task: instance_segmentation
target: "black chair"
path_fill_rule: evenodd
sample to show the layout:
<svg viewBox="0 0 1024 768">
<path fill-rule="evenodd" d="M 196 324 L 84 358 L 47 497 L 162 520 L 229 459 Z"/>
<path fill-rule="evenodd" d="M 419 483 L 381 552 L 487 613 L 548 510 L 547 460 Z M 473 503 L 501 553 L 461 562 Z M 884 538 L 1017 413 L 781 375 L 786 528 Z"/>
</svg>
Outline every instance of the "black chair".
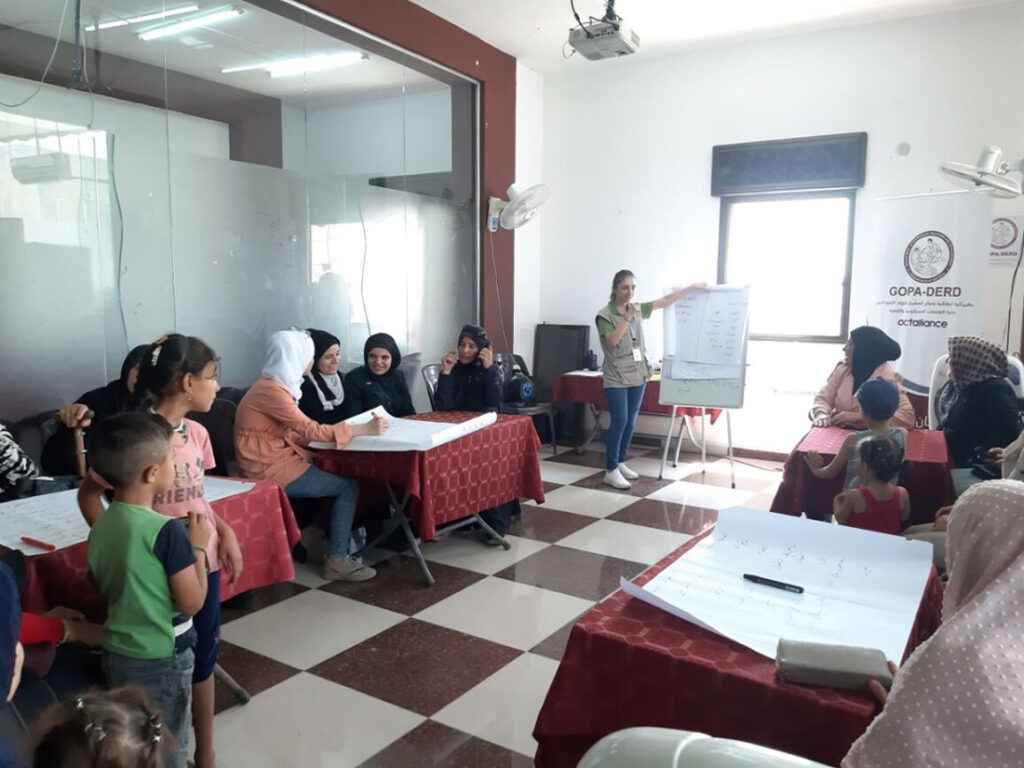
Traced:
<svg viewBox="0 0 1024 768">
<path fill-rule="evenodd" d="M 209 412 L 191 412 L 187 417 L 197 422 L 207 429 L 216 465 L 208 474 L 223 476 L 238 476 L 237 463 L 233 435 L 237 406 L 233 400 L 217 396 Z"/>
<path fill-rule="evenodd" d="M 503 379 L 502 400 L 500 412 L 505 414 L 529 416 L 546 416 L 548 420 L 552 452 L 557 454 L 557 449 L 554 416 L 555 410 L 554 405 L 549 402 L 527 403 L 505 401 L 507 394 L 506 387 L 511 381 L 514 371 L 514 366 L 518 366 L 523 375 L 529 376 L 529 371 L 523 358 L 519 355 L 495 354 L 495 360 L 500 365 Z"/>
<path fill-rule="evenodd" d="M 420 370 L 425 383 L 428 397 L 430 404 L 432 410 L 436 410 L 435 395 L 441 370 L 441 364 L 427 364 Z"/>
</svg>

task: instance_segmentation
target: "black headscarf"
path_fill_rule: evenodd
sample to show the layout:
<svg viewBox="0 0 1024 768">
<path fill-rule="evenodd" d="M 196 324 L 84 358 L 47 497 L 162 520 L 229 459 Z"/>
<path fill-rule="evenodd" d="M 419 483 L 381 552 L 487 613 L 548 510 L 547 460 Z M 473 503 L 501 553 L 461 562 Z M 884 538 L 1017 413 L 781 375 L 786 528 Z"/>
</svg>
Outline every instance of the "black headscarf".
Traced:
<svg viewBox="0 0 1024 768">
<path fill-rule="evenodd" d="M 461 330 L 459 336 L 459 343 L 464 337 L 468 337 L 472 340 L 479 350 L 489 346 L 490 340 L 486 330 L 482 327 L 477 325 L 467 324 Z"/>
<path fill-rule="evenodd" d="M 311 328 L 307 330 L 314 343 L 314 359 L 315 361 L 314 370 L 317 370 L 317 365 L 320 359 L 331 346 L 338 345 L 340 348 L 340 340 L 332 334 L 326 331 Z"/>
<path fill-rule="evenodd" d="M 364 344 L 364 363 L 369 379 L 378 381 L 393 375 L 400 365 L 402 358 L 396 342 L 392 336 L 386 333 L 378 333 L 370 336 Z M 391 366 L 385 374 L 375 375 L 369 365 L 369 352 L 376 347 L 387 350 L 391 356 Z"/>
<path fill-rule="evenodd" d="M 128 388 L 128 379 L 131 369 L 139 364 L 149 345 L 141 345 L 132 349 L 124 359 L 118 380 L 111 381 L 105 386 L 85 393 L 76 401 L 89 407 L 100 418 L 116 414 L 128 409 L 132 402 L 132 394 Z"/>
<path fill-rule="evenodd" d="M 881 330 L 870 326 L 862 326 L 850 331 L 850 339 L 854 345 L 851 366 L 853 378 L 853 391 L 857 392 L 861 385 L 870 378 L 876 368 L 886 362 L 899 359 L 902 351 L 900 345 Z"/>
</svg>

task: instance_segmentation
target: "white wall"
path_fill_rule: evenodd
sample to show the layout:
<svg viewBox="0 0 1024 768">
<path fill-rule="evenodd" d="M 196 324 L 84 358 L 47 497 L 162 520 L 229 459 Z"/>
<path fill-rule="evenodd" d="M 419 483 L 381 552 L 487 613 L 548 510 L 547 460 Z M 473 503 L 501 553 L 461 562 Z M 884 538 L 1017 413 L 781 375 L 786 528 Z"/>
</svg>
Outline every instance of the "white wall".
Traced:
<svg viewBox="0 0 1024 768">
<path fill-rule="evenodd" d="M 535 327 L 541 321 L 541 298 L 540 287 L 542 231 L 545 218 L 541 215 L 514 232 L 515 284 L 515 323 L 513 343 L 514 351 L 523 356 L 532 371 Z M 515 177 L 517 185 L 528 186 L 543 182 L 543 110 L 544 80 L 540 73 L 517 63 L 516 95 L 516 160 Z"/>
<path fill-rule="evenodd" d="M 983 145 L 996 143 L 1014 158 L 1024 154 L 1024 104 L 1019 97 L 1019 30 L 1024 27 L 1024 3 L 1012 3 L 975 10 L 783 38 L 658 59 L 637 58 L 610 66 L 582 64 L 578 73 L 544 78 L 544 176 L 557 192 L 543 213 L 540 295 L 541 319 L 551 322 L 590 322 L 607 295 L 612 274 L 623 267 L 636 271 L 642 299 L 654 296 L 671 283 L 716 279 L 719 202 L 709 195 L 712 145 L 855 131 L 868 131 L 867 182 L 858 196 L 850 325 L 860 324 L 864 316 L 865 265 L 875 238 L 871 224 L 878 197 L 948 188 L 935 169 L 945 159 L 973 162 Z M 746 405 L 734 421 L 736 445 L 787 451 L 805 427 L 810 398 L 840 355 L 835 346 L 752 343 Z M 1005 297 L 1011 269 L 980 265 L 993 292 L 985 310 L 986 336 L 998 340 L 1006 312 Z M 650 357 L 661 357 L 661 321 L 648 323 Z M 998 202 L 996 214 L 1024 213 L 1021 202 Z M 911 144 L 908 157 L 895 154 L 899 141 Z M 1019 338 L 1020 307 L 1012 337 Z M 725 443 L 722 429 L 711 440 Z"/>
</svg>

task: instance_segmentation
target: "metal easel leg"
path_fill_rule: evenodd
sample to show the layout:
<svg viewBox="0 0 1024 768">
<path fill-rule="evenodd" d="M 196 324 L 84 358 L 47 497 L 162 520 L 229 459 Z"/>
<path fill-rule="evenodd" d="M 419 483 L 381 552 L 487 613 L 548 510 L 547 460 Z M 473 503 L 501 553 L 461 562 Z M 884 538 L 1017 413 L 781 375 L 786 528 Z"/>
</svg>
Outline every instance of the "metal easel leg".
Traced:
<svg viewBox="0 0 1024 768">
<path fill-rule="evenodd" d="M 702 476 L 706 475 L 706 428 L 705 423 L 706 409 L 701 406 L 701 447 L 702 469 Z"/>
<path fill-rule="evenodd" d="M 663 479 L 664 470 L 666 463 L 669 450 L 675 422 L 677 407 L 673 405 L 672 409 L 668 431 L 661 461 L 658 478 L 659 480 Z M 685 416 L 681 418 L 685 419 Z"/>
<path fill-rule="evenodd" d="M 676 446 L 673 463 L 673 467 L 678 467 L 680 453 L 684 430 L 689 434 L 689 427 L 686 414 L 684 413 L 680 414 L 680 425 L 679 432 L 677 437 Z"/>
<path fill-rule="evenodd" d="M 731 488 L 736 489 L 735 468 L 731 424 L 730 411 L 726 409 L 725 413 L 726 417 L 727 435 L 728 444 L 727 448 L 730 465 L 731 475 Z"/>
<path fill-rule="evenodd" d="M 251 696 L 246 689 L 242 686 L 217 663 L 214 668 L 214 675 L 216 679 L 223 683 L 242 705 L 246 704 L 251 700 Z"/>
</svg>

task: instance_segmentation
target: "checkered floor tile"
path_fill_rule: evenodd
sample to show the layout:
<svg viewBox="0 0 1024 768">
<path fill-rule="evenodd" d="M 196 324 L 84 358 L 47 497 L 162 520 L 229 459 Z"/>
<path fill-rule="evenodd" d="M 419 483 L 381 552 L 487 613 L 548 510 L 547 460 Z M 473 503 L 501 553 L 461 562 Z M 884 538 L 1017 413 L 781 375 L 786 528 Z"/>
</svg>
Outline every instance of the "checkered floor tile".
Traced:
<svg viewBox="0 0 1024 768">
<path fill-rule="evenodd" d="M 640 450 L 627 463 L 642 476 L 628 492 L 603 486 L 604 453 L 563 450 L 557 455 L 541 454 L 546 503 L 526 503 L 508 538 L 512 549 L 485 547 L 477 536 L 455 534 L 422 547 L 437 583 L 428 588 L 413 557 L 382 550 L 372 556 L 379 576 L 363 584 L 328 583 L 308 566 L 297 566 L 296 581 L 253 591 L 245 602 L 224 609 L 221 664 L 254 698 L 243 706 L 218 682 L 216 735 L 218 763 L 222 768 L 295 765 L 390 767 L 477 766 L 520 768 L 531 765 L 536 746 L 531 731 L 576 619 L 617 588 L 620 576 L 632 577 L 714 523 L 720 508 L 736 505 L 767 509 L 781 477 L 781 465 L 768 462 L 735 463 L 735 487 L 729 462 L 711 458 L 705 468 L 689 454 L 660 474 L 660 454 Z"/>
</svg>

